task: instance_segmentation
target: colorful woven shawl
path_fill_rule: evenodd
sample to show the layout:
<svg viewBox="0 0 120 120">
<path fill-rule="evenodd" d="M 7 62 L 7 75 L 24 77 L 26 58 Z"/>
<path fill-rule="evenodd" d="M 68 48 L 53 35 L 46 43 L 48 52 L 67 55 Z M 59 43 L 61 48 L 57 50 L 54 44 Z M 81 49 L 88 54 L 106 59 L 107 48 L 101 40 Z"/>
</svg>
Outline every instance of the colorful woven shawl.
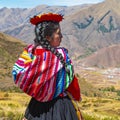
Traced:
<svg viewBox="0 0 120 120">
<path fill-rule="evenodd" d="M 42 48 L 43 47 L 38 47 L 33 51 L 34 45 L 30 45 L 26 48 L 25 48 L 23 52 L 18 59 L 15 64 L 14 64 L 12 73 L 13 75 L 15 84 L 17 84 L 24 92 L 33 97 L 39 101 L 43 102 L 51 100 L 55 98 L 65 91 L 68 88 L 72 81 L 74 77 L 73 67 L 70 59 L 69 59 L 67 50 L 64 48 L 56 48 L 57 52 L 61 53 L 67 63 L 67 67 L 70 71 L 69 75 L 65 70 L 64 66 L 63 66 L 58 58 L 50 51 Z"/>
</svg>

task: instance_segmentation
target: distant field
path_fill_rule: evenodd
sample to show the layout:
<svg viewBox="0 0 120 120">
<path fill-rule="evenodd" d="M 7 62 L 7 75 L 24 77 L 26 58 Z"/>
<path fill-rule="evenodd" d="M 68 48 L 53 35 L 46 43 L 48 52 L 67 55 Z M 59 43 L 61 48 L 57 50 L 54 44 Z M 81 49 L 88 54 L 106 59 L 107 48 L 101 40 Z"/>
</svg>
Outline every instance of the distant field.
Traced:
<svg viewBox="0 0 120 120">
<path fill-rule="evenodd" d="M 104 87 L 104 88 L 108 87 L 113 86 L 117 89 L 120 89 L 120 75 L 119 71 L 120 71 L 118 68 L 110 69 L 105 69 L 91 68 L 87 69 L 80 67 L 78 71 L 77 69 L 77 73 L 78 73 L 80 77 L 84 78 L 87 82 L 92 84 L 92 85 L 97 87 L 98 88 Z M 116 70 L 117 69 L 119 70 Z"/>
<path fill-rule="evenodd" d="M 108 99 L 97 97 L 87 97 L 83 96 L 83 101 L 80 103 L 78 103 L 79 107 L 80 107 L 82 112 L 85 119 L 86 120 L 120 120 L 120 101 L 112 99 Z M 27 95 L 23 93 L 16 93 L 0 92 L 0 119 L 5 120 L 22 120 L 23 115 L 28 103 L 30 99 L 31 98 Z"/>
<path fill-rule="evenodd" d="M 83 115 L 85 119 L 86 120 L 120 120 L 120 101 L 116 100 L 103 98 L 95 97 L 83 97 L 83 101 L 80 103 L 79 104 L 80 107 L 83 113 Z"/>
</svg>

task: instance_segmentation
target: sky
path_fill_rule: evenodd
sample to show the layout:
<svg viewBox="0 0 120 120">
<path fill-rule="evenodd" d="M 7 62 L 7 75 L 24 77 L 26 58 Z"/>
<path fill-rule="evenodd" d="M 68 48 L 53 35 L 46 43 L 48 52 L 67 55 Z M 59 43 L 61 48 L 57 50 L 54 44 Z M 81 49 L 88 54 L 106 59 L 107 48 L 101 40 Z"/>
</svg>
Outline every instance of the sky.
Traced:
<svg viewBox="0 0 120 120">
<path fill-rule="evenodd" d="M 0 0 L 0 8 L 6 7 L 9 8 L 33 8 L 39 5 L 47 5 L 52 6 L 56 5 L 61 6 L 71 6 L 85 4 L 91 3 L 95 4 L 93 3 L 98 3 L 103 1 L 105 0 Z"/>
</svg>

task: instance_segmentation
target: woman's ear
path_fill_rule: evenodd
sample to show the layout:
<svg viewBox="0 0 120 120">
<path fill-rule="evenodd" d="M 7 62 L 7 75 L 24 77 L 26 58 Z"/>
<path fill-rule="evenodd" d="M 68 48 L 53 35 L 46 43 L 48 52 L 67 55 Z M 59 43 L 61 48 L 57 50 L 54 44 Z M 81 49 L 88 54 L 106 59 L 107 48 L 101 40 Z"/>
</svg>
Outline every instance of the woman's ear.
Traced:
<svg viewBox="0 0 120 120">
<path fill-rule="evenodd" d="M 50 36 L 46 36 L 46 39 L 50 42 L 51 41 L 51 37 Z"/>
</svg>

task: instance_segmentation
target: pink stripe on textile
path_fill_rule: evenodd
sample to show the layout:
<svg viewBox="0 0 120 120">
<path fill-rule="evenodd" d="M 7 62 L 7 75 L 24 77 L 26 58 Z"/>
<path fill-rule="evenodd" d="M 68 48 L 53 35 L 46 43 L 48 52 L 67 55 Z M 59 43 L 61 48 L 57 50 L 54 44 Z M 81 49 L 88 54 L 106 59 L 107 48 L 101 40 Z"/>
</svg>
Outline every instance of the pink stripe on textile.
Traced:
<svg viewBox="0 0 120 120">
<path fill-rule="evenodd" d="M 23 68 L 24 64 L 24 61 L 19 59 L 16 61 L 16 63 L 18 66 L 22 66 Z"/>
<path fill-rule="evenodd" d="M 51 86 L 50 88 L 50 92 L 52 92 L 52 93 L 49 99 L 51 100 L 53 98 L 56 88 L 56 82 L 57 72 L 58 64 L 60 61 L 59 62 L 58 58 L 55 59 L 56 63 L 55 66 L 55 70 L 53 74 L 54 74 L 53 81 L 54 79 L 54 87 Z"/>
<path fill-rule="evenodd" d="M 51 75 L 50 68 L 52 64 L 53 56 L 52 58 L 53 54 L 51 52 L 47 52 L 46 55 L 46 60 L 47 66 L 46 64 L 45 70 L 43 76 L 44 80 L 43 85 L 43 92 L 41 94 L 41 100 L 43 101 L 45 96 L 47 95 L 49 83 L 48 80 L 49 82 L 50 78 L 48 78 L 48 74 L 50 74 L 51 77 Z"/>
<path fill-rule="evenodd" d="M 52 59 L 51 63 L 52 61 L 51 67 L 49 73 L 50 71 L 50 73 L 48 77 L 49 79 L 48 83 L 47 94 L 44 98 L 44 101 L 47 101 L 52 99 L 54 95 L 56 85 L 56 81 L 55 77 L 56 79 L 56 74 L 55 73 L 57 64 L 55 64 L 57 60 L 57 57 L 54 55 L 52 55 Z"/>
<path fill-rule="evenodd" d="M 38 72 L 40 65 L 41 62 L 43 58 L 44 57 L 38 56 L 37 57 L 38 60 L 35 62 L 35 66 L 32 67 L 37 69 L 33 70 L 33 69 L 31 70 L 35 72 L 30 72 L 33 74 L 33 78 L 30 77 L 29 79 L 31 82 L 31 83 L 27 85 L 29 86 L 30 84 L 30 87 L 28 93 L 32 95 L 33 93 L 34 95 L 37 88 L 37 79 L 39 74 L 39 70 Z M 33 91 L 33 89 L 34 89 L 34 90 Z"/>
<path fill-rule="evenodd" d="M 39 77 L 37 78 L 37 82 L 39 81 L 39 83 L 38 82 L 37 88 L 35 92 L 35 96 L 36 98 L 38 100 L 38 99 L 41 100 L 42 98 L 41 95 L 43 91 L 43 83 L 44 83 L 44 80 L 45 78 L 44 78 L 44 74 L 46 74 L 47 66 L 48 64 L 46 60 L 44 61 L 44 54 L 47 54 L 46 52 L 44 53 L 43 51 L 42 55 L 43 57 L 42 57 L 41 64 L 39 65 Z M 47 56 L 47 55 L 46 55 Z M 43 67 L 44 66 L 44 67 Z M 40 78 L 39 78 L 40 77 Z"/>
<path fill-rule="evenodd" d="M 42 57 L 38 56 L 37 59 L 38 59 L 37 64 L 36 64 L 34 73 L 33 78 L 32 77 L 30 81 L 32 81 L 28 83 L 28 87 L 27 90 L 28 88 L 27 93 L 32 95 L 33 94 L 34 94 L 37 88 L 37 84 L 38 72 L 39 67 L 41 59 L 40 58 Z M 33 91 L 32 87 L 34 85 L 36 86 Z"/>
<path fill-rule="evenodd" d="M 29 85 L 30 85 L 31 81 L 31 80 L 34 76 L 34 71 L 35 73 L 36 66 L 38 62 L 38 57 L 36 60 L 35 58 L 35 62 L 34 60 L 32 64 L 31 63 L 29 70 L 28 68 L 23 78 L 21 85 L 22 88 L 23 86 L 22 90 L 23 88 L 24 92 L 26 92 Z"/>
</svg>

